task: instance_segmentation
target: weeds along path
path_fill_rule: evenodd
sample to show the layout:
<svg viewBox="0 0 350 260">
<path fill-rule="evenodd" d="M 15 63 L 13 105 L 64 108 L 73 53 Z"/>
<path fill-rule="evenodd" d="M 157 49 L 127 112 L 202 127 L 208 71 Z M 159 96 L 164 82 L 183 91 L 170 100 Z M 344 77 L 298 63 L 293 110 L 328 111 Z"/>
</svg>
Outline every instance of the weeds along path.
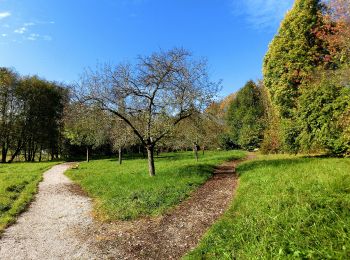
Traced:
<svg viewBox="0 0 350 260">
<path fill-rule="evenodd" d="M 53 167 L 48 171 L 44 173 L 44 179 L 39 186 L 39 191 L 34 200 L 26 212 L 19 217 L 16 224 L 12 225 L 5 231 L 0 240 L 0 259 L 93 259 L 95 258 L 88 250 L 92 241 L 88 239 L 83 241 L 79 240 L 77 234 L 86 232 L 93 223 L 91 215 L 91 204 L 90 199 L 77 192 L 77 187 L 63 174 L 72 164 L 62 164 Z"/>
<path fill-rule="evenodd" d="M 223 213 L 227 208 L 234 195 L 236 188 L 238 179 L 235 173 L 235 168 L 240 161 L 235 161 L 227 162 L 217 168 L 213 177 L 197 190 L 193 193 L 191 197 L 180 204 L 167 214 L 157 218 L 150 218 L 129 222 L 123 221 L 115 223 L 107 223 L 101 224 L 95 229 L 97 252 L 98 250 L 105 259 L 179 259 L 190 250 L 196 246 L 203 235 L 206 231 Z M 250 154 L 245 160 L 253 159 L 254 155 Z"/>
</svg>

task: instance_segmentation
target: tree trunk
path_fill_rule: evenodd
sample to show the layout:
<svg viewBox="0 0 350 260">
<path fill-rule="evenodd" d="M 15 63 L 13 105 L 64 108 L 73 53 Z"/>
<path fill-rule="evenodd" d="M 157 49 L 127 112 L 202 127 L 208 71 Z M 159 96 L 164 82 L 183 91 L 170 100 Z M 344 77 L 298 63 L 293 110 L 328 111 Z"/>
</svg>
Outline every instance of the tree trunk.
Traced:
<svg viewBox="0 0 350 260">
<path fill-rule="evenodd" d="M 24 151 L 24 160 L 27 161 L 27 150 L 25 146 Z"/>
<path fill-rule="evenodd" d="M 37 145 L 33 146 L 32 155 L 31 162 L 35 162 L 35 158 L 37 150 L 37 146 L 35 146 Z"/>
<path fill-rule="evenodd" d="M 151 177 L 155 176 L 155 172 L 154 155 L 154 147 L 152 146 L 148 146 L 147 149 L 148 158 L 149 168 L 149 174 Z"/>
<path fill-rule="evenodd" d="M 145 153 L 144 148 L 141 149 L 142 153 L 142 158 L 145 159 L 146 157 Z"/>
<path fill-rule="evenodd" d="M 31 159 L 31 150 L 29 145 L 28 144 L 27 151 L 26 162 L 29 162 Z"/>
<path fill-rule="evenodd" d="M 40 146 L 39 157 L 39 162 L 43 161 L 42 160 L 42 146 Z"/>
<path fill-rule="evenodd" d="M 205 146 L 203 144 L 202 153 L 204 157 L 205 154 Z"/>
<path fill-rule="evenodd" d="M 19 156 L 19 154 L 21 150 L 21 146 L 18 146 L 14 154 L 13 154 L 8 162 L 8 163 L 12 163 L 16 157 L 18 154 Z"/>
<path fill-rule="evenodd" d="M 86 162 L 89 162 L 90 161 L 89 154 L 89 148 L 87 145 L 86 150 Z"/>
<path fill-rule="evenodd" d="M 7 155 L 7 151 L 9 150 L 6 149 L 6 145 L 4 142 L 2 145 L 2 157 L 1 161 L 2 163 L 6 163 Z"/>
<path fill-rule="evenodd" d="M 120 166 L 122 163 L 122 149 L 123 148 L 119 147 L 118 153 L 119 161 Z"/>
<path fill-rule="evenodd" d="M 194 152 L 196 161 L 198 161 L 198 146 L 196 143 L 194 146 Z"/>
</svg>

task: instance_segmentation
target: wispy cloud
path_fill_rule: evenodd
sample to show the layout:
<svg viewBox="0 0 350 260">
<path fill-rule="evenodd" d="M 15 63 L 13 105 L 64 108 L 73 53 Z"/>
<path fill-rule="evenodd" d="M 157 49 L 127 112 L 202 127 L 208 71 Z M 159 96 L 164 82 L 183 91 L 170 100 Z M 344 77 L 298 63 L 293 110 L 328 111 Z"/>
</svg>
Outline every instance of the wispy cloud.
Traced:
<svg viewBox="0 0 350 260">
<path fill-rule="evenodd" d="M 28 23 L 24 23 L 23 26 L 26 27 L 33 26 L 36 24 L 33 22 L 26 22 Z"/>
<path fill-rule="evenodd" d="M 270 30 L 276 28 L 285 15 L 288 10 L 292 7 L 294 0 L 234 0 L 232 4 L 233 6 L 233 13 L 236 15 L 241 15 L 245 18 L 248 23 L 256 29 L 263 30 Z"/>
<path fill-rule="evenodd" d="M 43 35 L 37 32 L 33 32 L 33 29 L 30 27 L 34 27 L 40 25 L 50 24 L 54 24 L 54 22 L 53 21 L 47 22 L 43 22 L 38 21 L 34 22 L 27 22 L 22 24 L 22 26 L 14 30 L 13 33 L 21 35 L 23 41 L 24 40 L 35 41 L 39 40 L 50 41 L 52 40 L 52 37 L 49 35 Z"/>
<path fill-rule="evenodd" d="M 9 12 L 0 12 L 0 19 L 3 19 L 7 17 L 11 16 L 11 13 Z"/>
<path fill-rule="evenodd" d="M 14 30 L 14 33 L 20 34 L 24 34 L 27 30 L 27 27 L 23 26 L 24 27 L 21 27 L 17 29 Z"/>
<path fill-rule="evenodd" d="M 26 37 L 27 40 L 34 41 L 38 40 L 51 41 L 52 39 L 52 37 L 48 35 L 42 35 L 35 33 L 30 33 L 32 34 L 28 34 L 30 35 Z"/>
<path fill-rule="evenodd" d="M 39 34 L 32 33 L 26 38 L 29 40 L 33 41 L 37 40 L 40 36 Z"/>
</svg>

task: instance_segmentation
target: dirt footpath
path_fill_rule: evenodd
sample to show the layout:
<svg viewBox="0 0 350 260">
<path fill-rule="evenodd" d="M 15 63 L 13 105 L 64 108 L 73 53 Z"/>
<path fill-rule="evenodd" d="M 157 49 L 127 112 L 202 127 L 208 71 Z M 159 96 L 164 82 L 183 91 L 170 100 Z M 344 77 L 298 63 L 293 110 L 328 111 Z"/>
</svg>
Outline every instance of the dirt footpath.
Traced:
<svg viewBox="0 0 350 260">
<path fill-rule="evenodd" d="M 122 222 L 106 224 L 102 224 L 97 228 L 98 232 L 96 239 L 99 250 L 106 259 L 179 259 L 190 250 L 194 248 L 198 243 L 200 239 L 207 230 L 223 213 L 227 208 L 233 197 L 236 189 L 238 179 L 235 173 L 235 168 L 240 161 L 232 161 L 223 164 L 216 169 L 214 176 L 196 191 L 192 195 L 189 199 L 183 202 L 167 214 L 157 218 L 151 218 L 139 220 L 131 222 Z M 247 159 L 252 159 L 254 155 L 249 155 Z"/>
<path fill-rule="evenodd" d="M 231 161 L 223 164 L 216 169 L 213 177 L 203 185 L 186 200 L 166 214 L 157 218 L 148 218 L 135 221 L 124 221 L 109 223 L 102 223 L 94 222 L 91 216 L 91 200 L 63 174 L 72 164 L 64 164 L 55 166 L 44 174 L 44 179 L 39 186 L 39 191 L 34 201 L 26 212 L 21 215 L 16 223 L 7 229 L 0 240 L 0 259 L 99 259 L 179 259 L 190 250 L 196 246 L 205 232 L 223 213 L 227 208 L 234 195 L 238 179 L 234 169 L 240 161 Z M 247 159 L 252 159 L 254 155 L 249 155 Z"/>
</svg>

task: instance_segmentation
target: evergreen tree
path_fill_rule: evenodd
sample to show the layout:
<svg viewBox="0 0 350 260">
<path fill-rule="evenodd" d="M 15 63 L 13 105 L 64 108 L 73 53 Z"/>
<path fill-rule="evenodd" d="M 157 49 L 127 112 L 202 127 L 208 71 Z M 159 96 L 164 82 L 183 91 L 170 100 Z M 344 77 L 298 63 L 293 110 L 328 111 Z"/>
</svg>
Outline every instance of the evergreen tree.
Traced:
<svg viewBox="0 0 350 260">
<path fill-rule="evenodd" d="M 317 74 L 317 78 L 308 83 L 308 88 L 303 88 L 303 92 L 300 98 L 298 116 L 301 133 L 298 139 L 301 146 L 302 150 L 308 152 L 321 150 L 333 154 L 344 154 L 350 152 L 350 139 L 348 134 L 349 128 L 349 124 L 350 98 L 349 77 L 346 70 L 345 71 L 325 72 L 321 74 Z"/>
<path fill-rule="evenodd" d="M 236 98 L 232 102 L 229 107 L 227 117 L 228 122 L 231 128 L 231 134 L 233 142 L 243 148 L 248 150 L 253 149 L 259 147 L 262 140 L 264 127 L 263 120 L 265 112 L 262 98 L 262 94 L 260 89 L 253 81 L 249 81 L 237 94 Z"/>
<path fill-rule="evenodd" d="M 295 111 L 298 96 L 300 95 L 300 86 L 303 80 L 309 76 L 315 68 L 322 64 L 327 52 L 326 43 L 316 36 L 315 32 L 322 24 L 322 12 L 323 6 L 319 0 L 296 0 L 293 8 L 286 16 L 276 36 L 270 45 L 264 60 L 263 70 L 264 76 L 264 85 L 270 90 L 272 101 L 282 118 L 292 118 Z"/>
</svg>

